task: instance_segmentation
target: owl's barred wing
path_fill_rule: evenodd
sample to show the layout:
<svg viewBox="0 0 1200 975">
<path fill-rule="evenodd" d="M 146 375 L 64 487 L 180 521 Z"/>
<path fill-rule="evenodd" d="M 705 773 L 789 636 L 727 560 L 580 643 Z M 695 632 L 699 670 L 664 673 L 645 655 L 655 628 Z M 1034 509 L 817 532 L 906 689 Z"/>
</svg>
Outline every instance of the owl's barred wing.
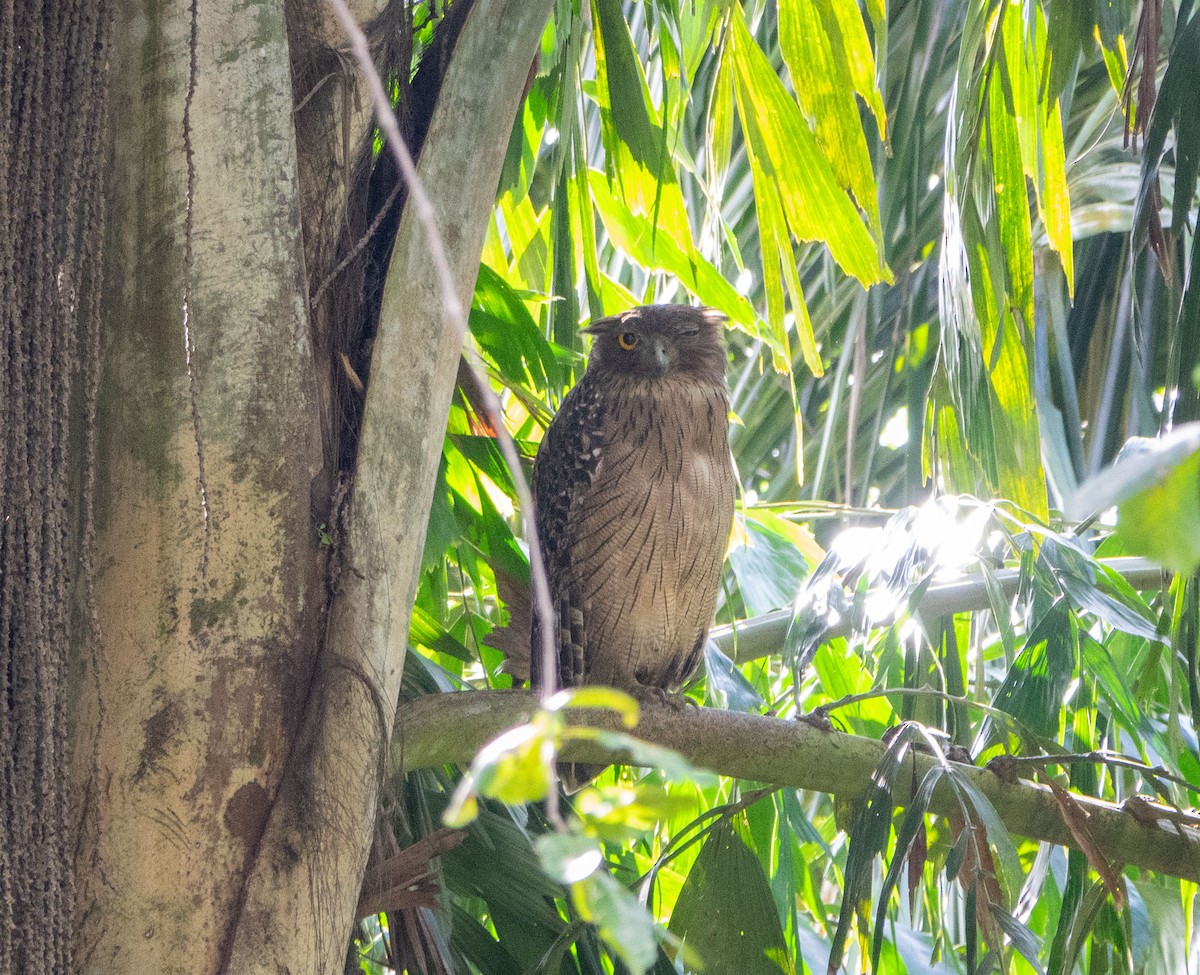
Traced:
<svg viewBox="0 0 1200 975">
<path fill-rule="evenodd" d="M 559 677 L 564 686 L 576 685 L 582 680 L 584 672 L 585 639 L 582 610 L 582 596 L 571 569 L 572 521 L 580 509 L 582 497 L 590 487 L 600 465 L 604 414 L 603 399 L 586 374 L 568 394 L 542 441 L 535 462 L 532 484 L 538 539 L 546 566 L 552 603 L 557 619 L 556 646 L 559 652 Z M 535 615 L 532 627 L 532 649 L 531 672 L 535 688 L 539 683 L 540 624 Z"/>
</svg>

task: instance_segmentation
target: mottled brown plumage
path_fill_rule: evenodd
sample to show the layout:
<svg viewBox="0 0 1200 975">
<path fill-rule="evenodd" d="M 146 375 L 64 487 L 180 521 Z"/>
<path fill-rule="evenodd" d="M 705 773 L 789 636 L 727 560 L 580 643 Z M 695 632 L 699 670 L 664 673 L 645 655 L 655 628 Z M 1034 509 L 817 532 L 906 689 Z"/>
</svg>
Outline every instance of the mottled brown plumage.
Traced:
<svg viewBox="0 0 1200 975">
<path fill-rule="evenodd" d="M 559 680 L 562 685 L 605 684 L 635 691 L 646 688 L 676 691 L 697 665 L 714 614 L 722 564 L 733 516 L 735 480 L 727 439 L 728 402 L 722 316 L 710 309 L 663 305 L 641 307 L 598 321 L 585 330 L 595 340 L 585 375 L 569 393 L 544 437 L 535 462 L 533 486 L 538 535 L 546 561 L 553 605 L 558 615 Z M 533 631 L 533 673 L 537 677 L 538 625 Z"/>
</svg>

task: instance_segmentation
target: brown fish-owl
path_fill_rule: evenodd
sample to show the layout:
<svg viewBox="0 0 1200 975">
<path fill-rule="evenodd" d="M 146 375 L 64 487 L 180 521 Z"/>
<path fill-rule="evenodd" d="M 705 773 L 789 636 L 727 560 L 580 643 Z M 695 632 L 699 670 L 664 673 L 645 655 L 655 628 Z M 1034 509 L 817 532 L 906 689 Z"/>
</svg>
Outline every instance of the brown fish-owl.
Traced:
<svg viewBox="0 0 1200 975">
<path fill-rule="evenodd" d="M 596 321 L 583 331 L 595 338 L 585 374 L 567 396 L 541 443 L 534 466 L 533 491 L 538 537 L 546 563 L 552 604 L 557 614 L 560 685 L 603 684 L 637 692 L 648 687 L 675 692 L 698 664 L 714 613 L 734 508 L 735 478 L 727 437 L 728 398 L 722 316 L 711 309 L 655 304 Z M 539 626 L 534 620 L 531 673 L 539 674 Z"/>
</svg>

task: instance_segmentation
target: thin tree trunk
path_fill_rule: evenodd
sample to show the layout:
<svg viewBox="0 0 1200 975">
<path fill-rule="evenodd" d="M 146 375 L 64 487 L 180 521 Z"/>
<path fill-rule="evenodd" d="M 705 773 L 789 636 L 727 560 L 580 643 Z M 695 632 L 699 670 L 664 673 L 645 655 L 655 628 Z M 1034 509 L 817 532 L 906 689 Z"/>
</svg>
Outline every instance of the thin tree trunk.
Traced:
<svg viewBox="0 0 1200 975">
<path fill-rule="evenodd" d="M 229 966 L 235 973 L 334 972 L 342 965 L 369 846 L 381 769 L 394 717 L 428 514 L 463 339 L 446 317 L 426 231 L 409 204 L 402 219 L 390 267 L 373 357 L 350 514 L 345 563 L 331 614 L 329 648 L 308 716 L 310 723 L 289 780 L 288 801 L 276 805 L 250 883 Z M 551 0 L 476 0 L 454 51 L 420 159 L 420 172 L 457 286 L 457 302 L 468 307 L 513 120 L 551 8 Z"/>
</svg>

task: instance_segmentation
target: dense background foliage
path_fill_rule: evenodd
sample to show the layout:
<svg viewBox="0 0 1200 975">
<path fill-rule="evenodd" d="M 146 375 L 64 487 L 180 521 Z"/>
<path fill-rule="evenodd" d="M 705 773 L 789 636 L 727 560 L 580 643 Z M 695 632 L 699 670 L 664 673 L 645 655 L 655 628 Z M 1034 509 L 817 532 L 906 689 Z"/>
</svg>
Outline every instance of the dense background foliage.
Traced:
<svg viewBox="0 0 1200 975">
<path fill-rule="evenodd" d="M 509 428 L 529 460 L 557 404 L 585 365 L 580 323 L 642 302 L 699 300 L 730 316 L 731 439 L 742 490 L 718 618 L 725 629 L 689 692 L 701 704 L 791 717 L 831 704 L 835 727 L 876 738 L 905 721 L 896 750 L 917 741 L 978 763 L 1002 754 L 1050 757 L 1043 770 L 1073 791 L 1119 802 L 1139 792 L 1188 809 L 1200 787 L 1194 553 L 1169 541 L 1195 531 L 1195 465 L 1151 503 L 1152 514 L 1123 534 L 1089 519 L 1119 497 L 1101 487 L 1090 510 L 1069 505 L 1080 484 L 1112 462 L 1122 444 L 1200 418 L 1193 373 L 1200 339 L 1200 286 L 1194 279 L 1200 20 L 1190 5 L 970 0 L 707 2 L 559 1 L 513 135 L 469 322 L 474 344 L 503 400 Z M 830 796 L 699 775 L 608 773 L 562 835 L 533 807 L 482 801 L 462 843 L 444 855 L 441 899 L 367 921 L 359 946 L 364 971 L 595 972 L 632 970 L 734 972 L 847 971 L 1181 971 L 1200 962 L 1192 883 L 1129 869 L 1122 882 L 1088 855 L 1021 839 L 966 785 L 959 821 L 841 806 Z M 451 411 L 404 678 L 409 694 L 510 687 L 525 665 L 485 642 L 529 582 L 513 485 L 466 376 Z M 460 773 L 450 768 L 397 782 L 390 811 L 400 846 L 435 833 Z M 770 651 L 738 650 L 738 623 L 787 608 L 796 622 Z M 925 590 L 959 575 L 977 586 L 974 598 L 923 616 Z M 1173 581 L 1122 577 L 1120 558 L 1136 551 L 1183 570 Z M 414 65 L 440 22 L 418 4 Z M 597 848 L 608 864 L 582 883 L 569 866 Z M 1152 478 L 1134 457 L 1124 470 L 1134 488 Z M 854 622 L 830 635 L 830 610 Z"/>
</svg>

